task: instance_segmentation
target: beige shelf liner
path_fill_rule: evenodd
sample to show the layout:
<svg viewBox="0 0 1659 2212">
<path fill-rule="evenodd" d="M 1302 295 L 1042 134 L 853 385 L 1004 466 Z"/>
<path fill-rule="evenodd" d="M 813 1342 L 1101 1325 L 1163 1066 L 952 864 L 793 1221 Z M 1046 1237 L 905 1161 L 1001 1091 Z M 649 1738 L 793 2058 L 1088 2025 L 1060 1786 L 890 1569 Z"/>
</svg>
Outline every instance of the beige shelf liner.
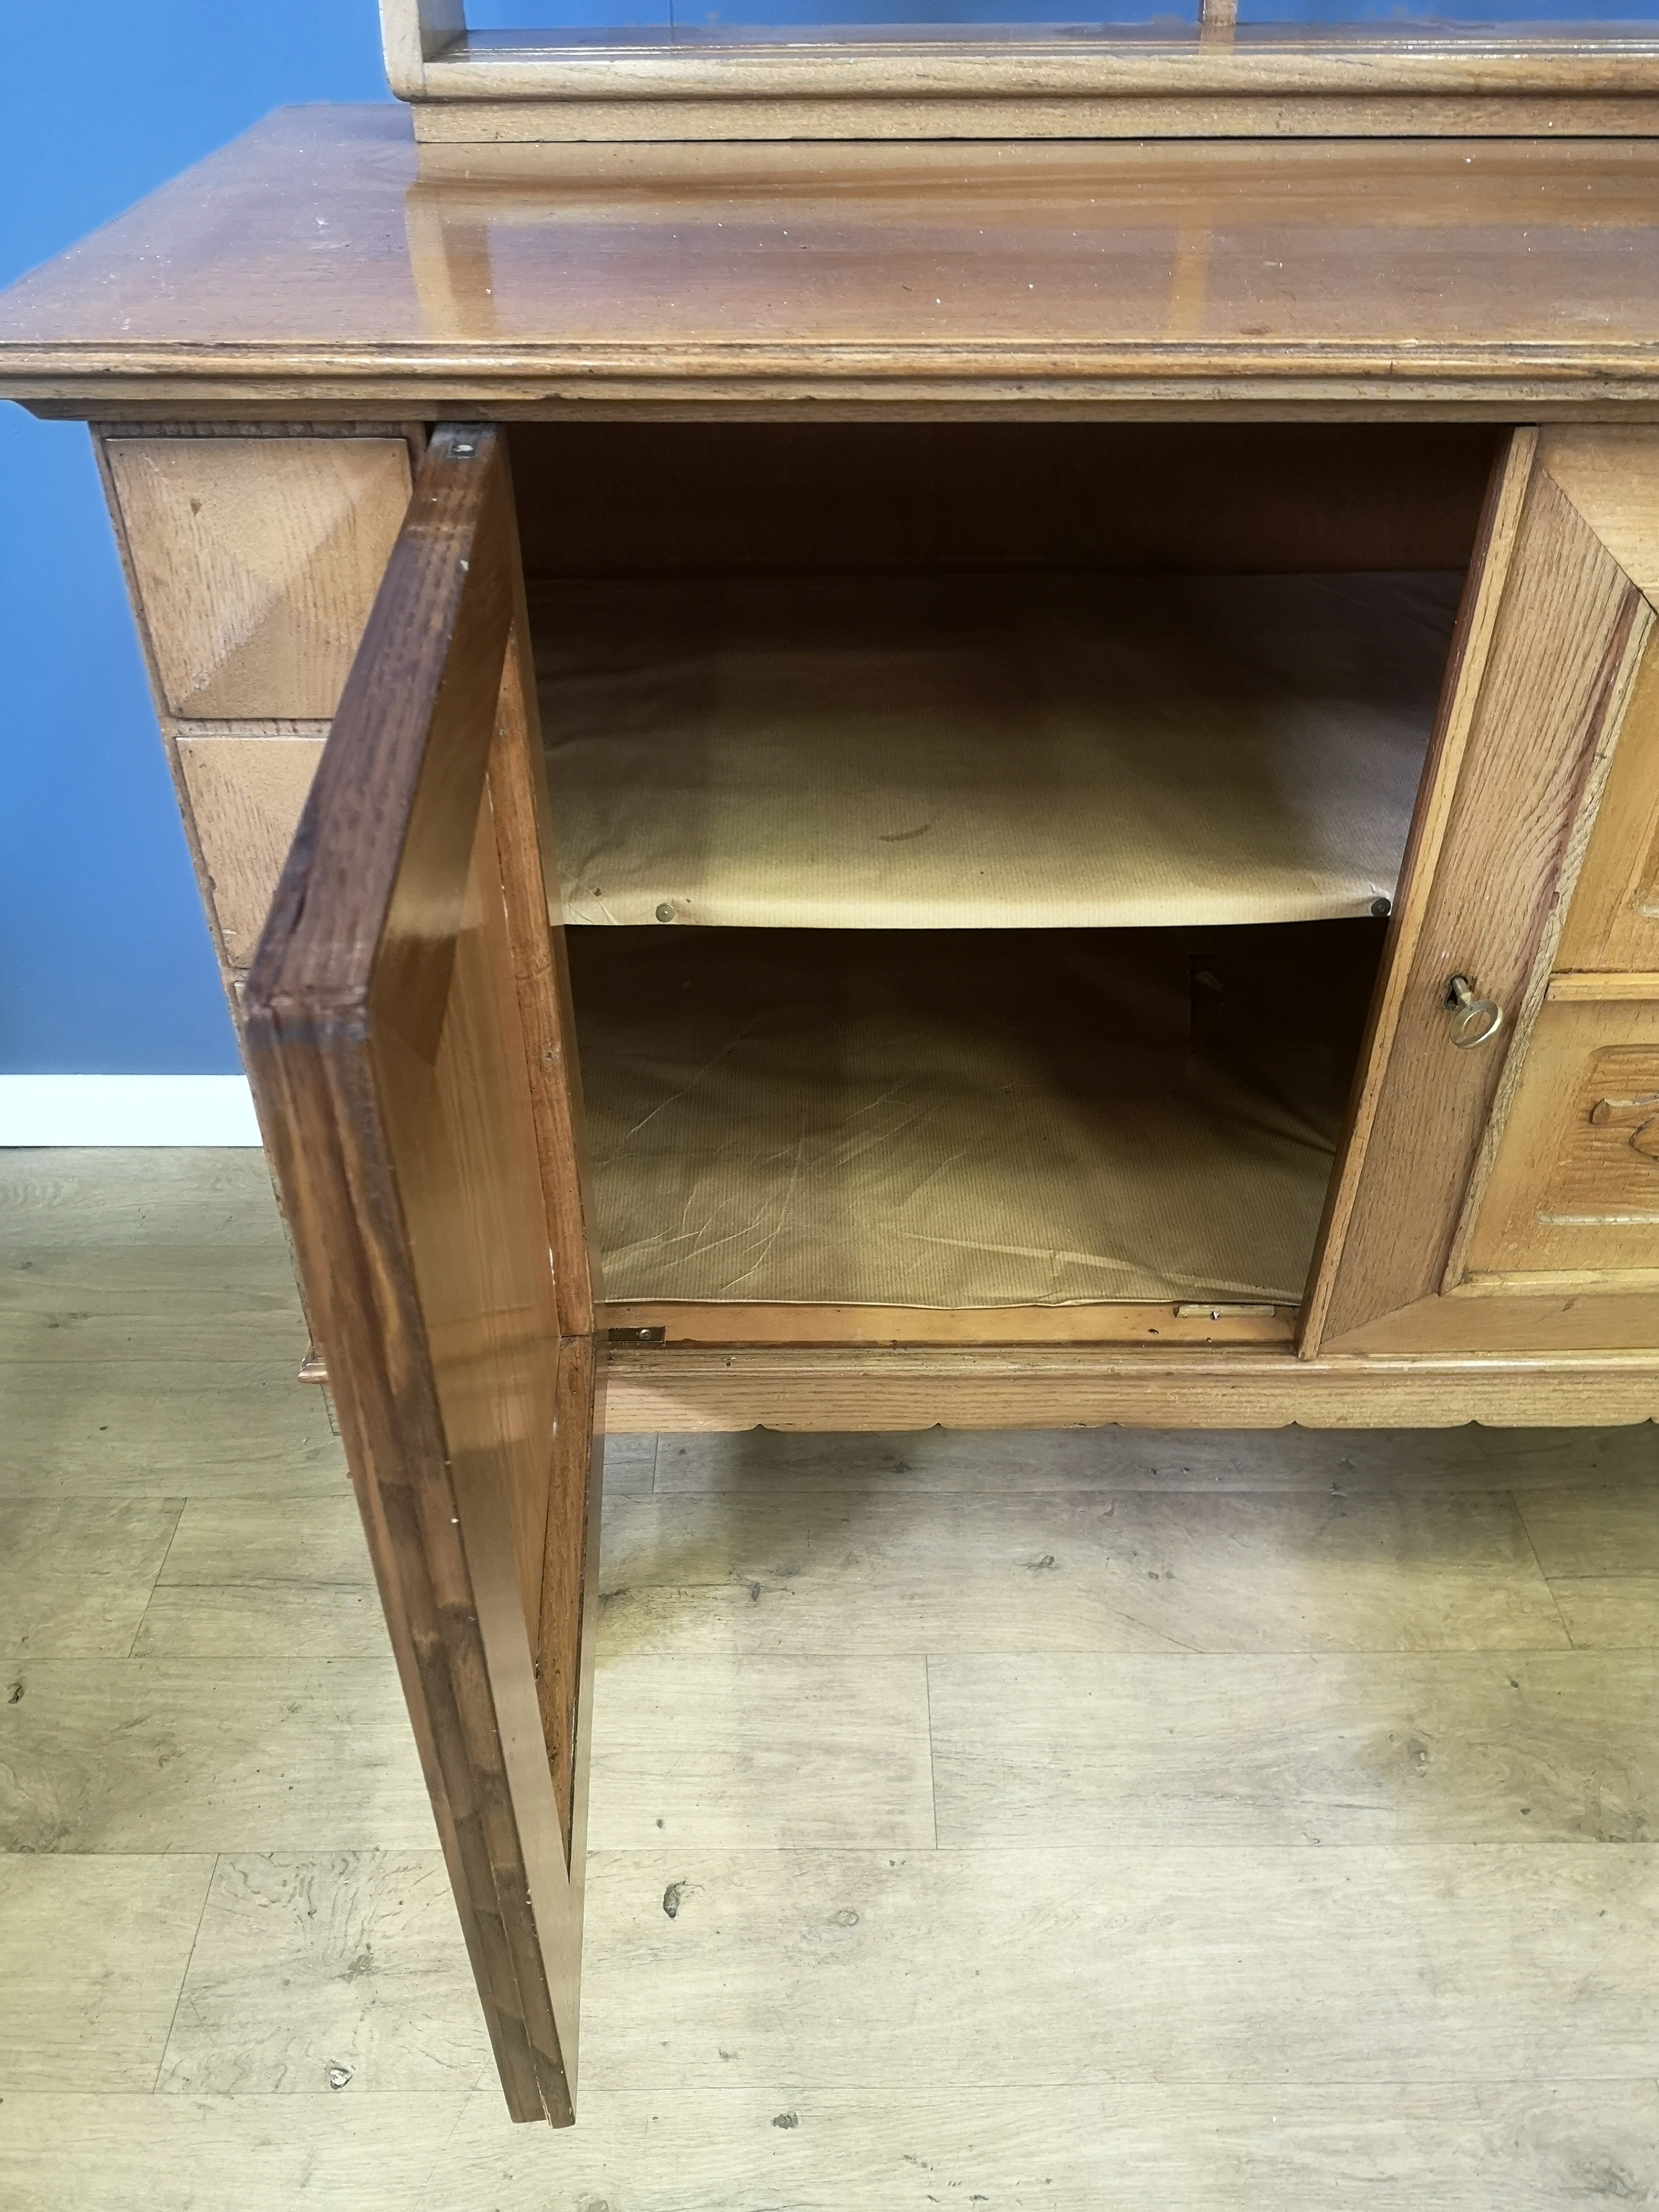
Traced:
<svg viewBox="0 0 1659 2212">
<path fill-rule="evenodd" d="M 1218 1001 L 1234 1032 L 1189 1050 L 1189 954 L 1168 935 L 771 932 L 572 931 L 570 944 L 606 1292 L 617 1300 L 967 1306 L 1209 1298 L 1290 1302 L 1300 1296 L 1313 1249 L 1380 926 L 1349 923 L 1313 931 L 1241 931 L 1200 962 L 1228 983 Z"/>
<path fill-rule="evenodd" d="M 1092 927 L 1307 920 L 1362 914 L 1394 890 L 1449 640 L 1460 579 L 1440 575 L 1179 578 L 1004 574 L 957 577 L 540 585 L 532 593 L 532 621 L 567 920 L 588 923 L 691 922 L 799 927 Z"/>
</svg>

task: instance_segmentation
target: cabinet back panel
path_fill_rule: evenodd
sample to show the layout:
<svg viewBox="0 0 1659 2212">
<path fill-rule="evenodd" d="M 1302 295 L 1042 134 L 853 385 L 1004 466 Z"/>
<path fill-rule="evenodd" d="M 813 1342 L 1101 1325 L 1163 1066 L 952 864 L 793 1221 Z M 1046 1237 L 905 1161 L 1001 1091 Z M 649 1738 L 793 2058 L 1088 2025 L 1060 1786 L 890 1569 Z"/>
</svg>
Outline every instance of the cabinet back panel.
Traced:
<svg viewBox="0 0 1659 2212">
<path fill-rule="evenodd" d="M 510 434 L 526 568 L 530 577 L 713 575 L 1028 568 L 1182 574 L 1461 569 L 1469 561 L 1498 434 L 1486 427 L 1449 424 L 1131 424 L 1075 422 L 673 423 L 515 424 Z"/>
</svg>

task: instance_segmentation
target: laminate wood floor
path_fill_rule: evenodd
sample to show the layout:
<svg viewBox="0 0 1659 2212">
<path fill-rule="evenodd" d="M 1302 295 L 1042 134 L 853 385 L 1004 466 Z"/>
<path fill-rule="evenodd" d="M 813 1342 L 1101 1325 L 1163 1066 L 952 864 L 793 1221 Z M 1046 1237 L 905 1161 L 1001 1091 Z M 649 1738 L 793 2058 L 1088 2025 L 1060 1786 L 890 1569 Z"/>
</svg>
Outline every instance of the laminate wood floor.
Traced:
<svg viewBox="0 0 1659 2212">
<path fill-rule="evenodd" d="M 579 2127 L 515 2130 L 502 2112 L 325 1401 L 292 1381 L 304 1334 L 258 1154 L 0 1153 L 0 2207 L 18 2212 L 1545 2212 L 1659 2201 L 1659 1461 L 1654 1431 L 620 1438 L 609 1448 Z"/>
</svg>

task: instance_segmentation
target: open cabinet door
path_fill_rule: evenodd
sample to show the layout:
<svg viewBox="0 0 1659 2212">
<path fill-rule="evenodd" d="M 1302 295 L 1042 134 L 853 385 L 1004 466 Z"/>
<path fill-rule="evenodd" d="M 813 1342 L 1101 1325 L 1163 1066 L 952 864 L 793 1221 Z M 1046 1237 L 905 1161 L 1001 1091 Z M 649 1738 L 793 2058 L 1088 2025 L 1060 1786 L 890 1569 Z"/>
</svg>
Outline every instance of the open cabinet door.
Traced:
<svg viewBox="0 0 1659 2212">
<path fill-rule="evenodd" d="M 1659 1342 L 1659 432 L 1588 426 L 1514 433 L 1493 481 L 1403 872 L 1351 1126 L 1304 1312 L 1302 1353 L 1647 1353 Z"/>
<path fill-rule="evenodd" d="M 556 888 L 505 451 L 493 429 L 448 428 L 434 434 L 332 727 L 254 963 L 245 1002 L 249 1070 L 332 1389 L 383 1603 L 507 2099 L 514 2118 L 572 2122 L 576 2063 L 591 1634 L 599 1514 L 594 1285 L 579 1160 L 579 1115 L 562 935 L 547 901 Z"/>
</svg>

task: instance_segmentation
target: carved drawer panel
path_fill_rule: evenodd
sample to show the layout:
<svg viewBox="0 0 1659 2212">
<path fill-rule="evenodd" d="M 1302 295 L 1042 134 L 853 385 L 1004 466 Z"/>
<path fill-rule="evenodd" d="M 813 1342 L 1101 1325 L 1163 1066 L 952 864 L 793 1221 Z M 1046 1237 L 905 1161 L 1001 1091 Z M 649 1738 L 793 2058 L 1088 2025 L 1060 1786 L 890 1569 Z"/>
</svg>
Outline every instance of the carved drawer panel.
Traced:
<svg viewBox="0 0 1659 2212">
<path fill-rule="evenodd" d="M 1605 1273 L 1626 1287 L 1632 1271 L 1659 1273 L 1659 1002 L 1550 1000 L 1540 1010 L 1521 1084 L 1498 1146 L 1468 1255 L 1470 1275 L 1544 1273 Z"/>
</svg>

